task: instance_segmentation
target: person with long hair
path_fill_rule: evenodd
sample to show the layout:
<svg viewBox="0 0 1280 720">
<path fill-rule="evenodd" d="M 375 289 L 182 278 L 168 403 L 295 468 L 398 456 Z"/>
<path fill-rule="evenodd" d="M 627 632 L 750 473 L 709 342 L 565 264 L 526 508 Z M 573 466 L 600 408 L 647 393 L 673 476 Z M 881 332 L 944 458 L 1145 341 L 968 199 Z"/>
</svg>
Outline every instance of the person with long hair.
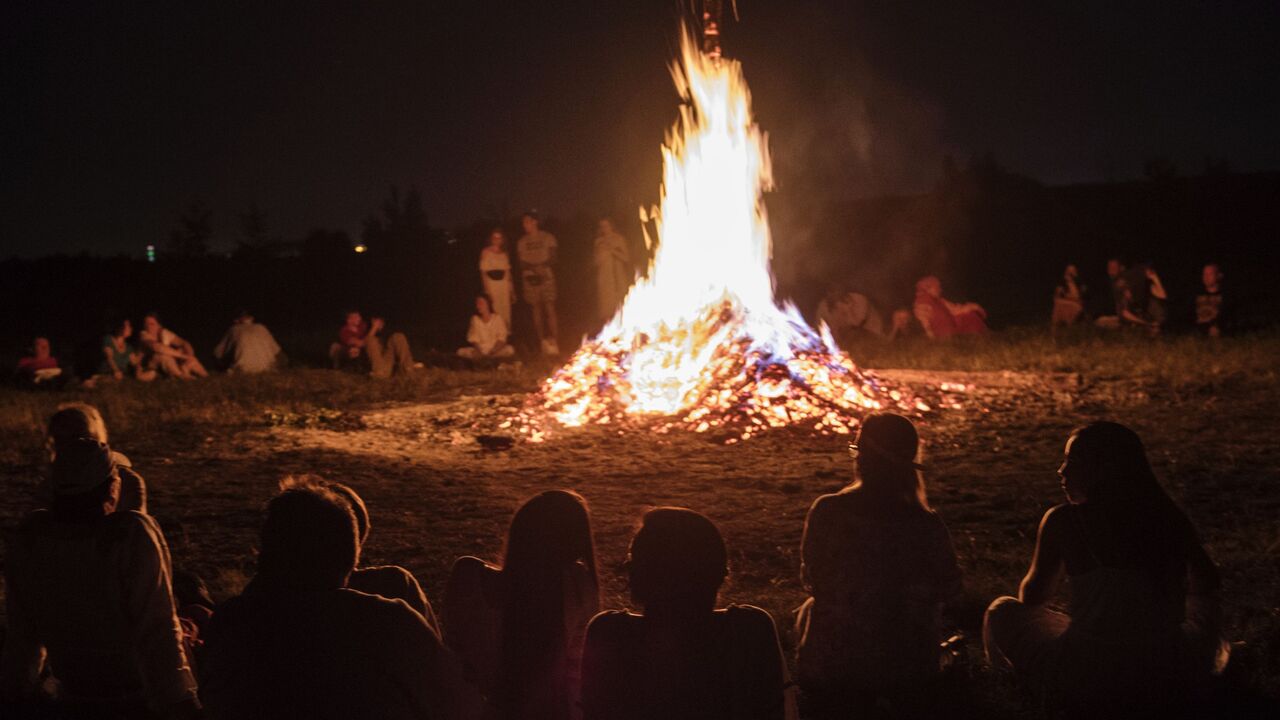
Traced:
<svg viewBox="0 0 1280 720">
<path fill-rule="evenodd" d="M 1142 708 L 1185 699 L 1185 690 L 1226 663 L 1226 647 L 1218 633 L 1218 574 L 1189 519 L 1158 483 L 1139 436 L 1129 428 L 1113 422 L 1095 422 L 1073 431 L 1066 444 L 1065 460 L 1058 470 L 1067 501 L 1048 510 L 1042 519 L 1031 567 L 1020 585 L 1019 596 L 995 599 L 985 615 L 984 638 L 990 662 L 1011 668 L 1052 706 Z M 1066 613 L 1048 607 L 1062 578 L 1070 584 Z"/>
<path fill-rule="evenodd" d="M 95 375 L 85 382 L 85 387 L 92 387 L 101 379 L 111 378 L 122 381 L 127 376 L 143 381 L 152 381 L 158 376 L 155 370 L 144 367 L 141 354 L 127 340 L 135 333 L 132 324 L 127 318 L 110 324 L 101 342 L 102 361 Z"/>
<path fill-rule="evenodd" d="M 919 441 L 916 429 L 906 417 L 886 413 L 867 416 L 851 449 L 856 461 L 854 482 L 843 490 L 816 498 L 807 515 L 802 542 L 802 581 L 810 594 L 798 617 L 798 678 L 807 711 L 818 717 L 836 709 L 883 700 L 907 702 L 940 671 L 941 606 L 959 593 L 961 576 L 947 527 L 929 506 L 917 457 Z"/>
<path fill-rule="evenodd" d="M 727 548 L 717 526 L 706 517 L 686 508 L 662 507 L 647 511 L 632 541 L 627 562 L 631 598 L 643 611 L 639 614 L 622 611 L 601 612 L 589 625 L 582 665 L 582 720 L 781 720 L 795 716 L 787 671 L 771 615 L 760 608 L 736 604 L 717 610 L 719 591 L 728 576 Z"/>
<path fill-rule="evenodd" d="M 479 267 L 484 293 L 491 299 L 493 312 L 502 318 L 507 328 L 512 326 L 512 310 L 513 282 L 511 274 L 511 262 L 507 247 L 506 235 L 501 228 L 494 228 L 489 235 L 486 246 L 480 252 Z"/>
<path fill-rule="evenodd" d="M 471 680 L 487 695 L 494 718 L 518 720 L 560 720 L 577 717 L 580 658 L 587 623 L 600 609 L 599 583 L 587 504 L 579 494 L 565 490 L 551 490 L 532 497 L 516 511 L 509 529 L 502 565 L 497 567 L 472 556 L 456 560 L 447 584 L 443 622 L 446 643 L 458 654 Z"/>
</svg>

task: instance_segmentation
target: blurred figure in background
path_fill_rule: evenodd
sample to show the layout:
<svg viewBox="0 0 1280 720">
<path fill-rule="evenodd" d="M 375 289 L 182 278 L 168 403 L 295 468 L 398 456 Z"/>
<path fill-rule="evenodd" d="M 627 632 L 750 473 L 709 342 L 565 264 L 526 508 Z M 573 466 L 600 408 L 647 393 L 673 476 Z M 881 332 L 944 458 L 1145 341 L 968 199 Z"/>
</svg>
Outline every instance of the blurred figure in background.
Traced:
<svg viewBox="0 0 1280 720">
<path fill-rule="evenodd" d="M 878 310 L 865 295 L 847 290 L 837 285 L 831 285 L 818 305 L 816 315 L 819 322 L 826 323 L 837 343 L 843 347 L 851 346 L 870 339 L 881 339 L 885 332 L 883 318 Z"/>
<path fill-rule="evenodd" d="M 349 310 L 344 315 L 344 323 L 338 330 L 337 341 L 330 346 L 329 355 L 334 369 L 345 369 L 359 365 L 363 360 L 367 365 L 367 357 L 365 353 L 366 337 L 369 332 L 369 326 L 364 320 L 360 312 L 356 310 Z"/>
<path fill-rule="evenodd" d="M 127 341 L 133 334 L 132 324 L 128 319 L 124 319 L 113 325 L 102 339 L 101 348 L 103 359 L 96 374 L 84 383 L 88 387 L 92 387 L 99 381 L 105 379 L 121 380 L 128 377 L 144 381 L 155 380 L 156 371 L 143 366 L 141 354 Z"/>
<path fill-rule="evenodd" d="M 66 384 L 70 377 L 60 366 L 57 358 L 52 355 L 50 342 L 47 337 L 39 336 L 33 339 L 30 354 L 19 359 L 15 372 L 15 379 L 20 387 L 46 389 L 59 389 Z"/>
<path fill-rule="evenodd" d="M 384 341 L 377 335 L 385 328 L 385 320 L 375 316 L 367 325 L 359 311 L 351 310 L 346 313 L 344 325 L 338 331 L 338 341 L 330 346 L 329 355 L 335 369 L 368 367 L 372 376 L 376 378 L 387 378 L 397 374 L 410 373 L 423 366 L 414 360 L 406 336 L 399 332 L 393 333 Z"/>
<path fill-rule="evenodd" d="M 567 720 L 578 717 L 582 643 L 588 622 L 599 611 L 600 591 L 588 510 L 584 498 L 570 491 L 554 490 L 539 494 L 522 505 L 512 519 L 501 568 L 474 557 L 461 557 L 454 565 L 447 584 L 444 617 L 445 641 L 460 657 L 468 676 L 487 696 L 498 720 Z"/>
<path fill-rule="evenodd" d="M 541 352 L 546 355 L 558 355 L 558 321 L 555 304 L 557 298 L 556 279 L 553 267 L 556 259 L 557 241 L 554 235 L 541 229 L 538 214 L 531 210 L 522 215 L 522 226 L 525 234 L 517 241 L 517 253 L 520 264 L 524 301 L 530 305 Z"/>
<path fill-rule="evenodd" d="M 1019 596 L 997 598 L 987 611 L 984 632 L 987 656 L 994 665 L 1011 667 L 1051 707 L 1108 717 L 1119 711 L 1133 713 L 1159 707 L 1176 711 L 1207 678 L 1224 667 L 1229 649 L 1220 637 L 1219 575 L 1189 519 L 1158 483 L 1138 434 L 1115 422 L 1094 422 L 1071 433 L 1059 473 L 1067 502 L 1050 509 L 1042 518 L 1031 566 L 1019 588 Z M 1063 578 L 1070 579 L 1066 613 L 1049 607 Z"/>
<path fill-rule="evenodd" d="M 594 618 L 588 630 L 582 665 L 582 720 L 782 720 L 795 717 L 794 698 L 788 690 L 788 675 L 771 615 L 759 608 L 740 604 L 717 609 L 718 593 L 728 574 L 727 553 L 721 533 L 707 517 L 685 508 L 663 507 L 648 511 L 633 539 L 626 566 L 632 600 L 643 612 L 607 611 Z"/>
<path fill-rule="evenodd" d="M 947 527 L 927 503 L 921 468 L 916 462 L 919 440 L 911 421 L 897 414 L 874 414 L 866 419 L 850 452 L 855 454 L 855 483 L 837 493 L 819 497 L 808 511 L 802 543 L 802 581 L 811 595 L 798 614 L 798 674 L 807 712 L 813 717 L 846 717 L 852 707 L 869 711 L 881 700 L 902 709 L 931 696 L 929 684 L 938 676 L 941 660 L 941 605 L 959 595 L 961 576 Z"/>
<path fill-rule="evenodd" d="M 59 699 L 70 717 L 197 717 L 199 705 L 172 592 L 169 553 L 159 527 L 149 515 L 117 508 L 121 482 L 109 447 L 93 439 L 83 438 L 59 445 L 50 480 L 53 497 L 51 508 L 28 514 L 13 535 L 6 555 L 5 580 L 8 630 L 0 660 L 0 692 L 11 703 L 36 693 L 45 664 L 59 683 Z"/>
<path fill-rule="evenodd" d="M 1197 329 L 1204 335 L 1210 337 L 1219 337 L 1230 329 L 1230 315 L 1231 307 L 1225 298 L 1222 287 L 1223 274 L 1216 262 L 1203 266 L 1201 278 L 1204 290 L 1195 297 L 1195 319 Z"/>
<path fill-rule="evenodd" d="M 138 336 L 146 355 L 145 360 L 149 367 L 164 371 L 167 375 L 181 379 L 207 378 L 208 373 L 196 356 L 192 345 L 167 328 L 163 327 L 156 312 L 150 312 L 143 317 L 143 330 Z"/>
<path fill-rule="evenodd" d="M 508 329 L 512 328 L 512 299 L 514 293 L 510 258 L 507 248 L 507 238 L 500 228 L 494 228 L 480 254 L 479 266 L 484 292 L 491 300 L 492 310 L 502 318 Z"/>
<path fill-rule="evenodd" d="M 256 322 L 252 314 L 246 310 L 242 310 L 213 351 L 214 356 L 227 372 L 252 374 L 277 370 L 283 363 L 283 354 L 280 347 L 266 326 Z"/>
<path fill-rule="evenodd" d="M 1082 319 L 1085 305 L 1084 300 L 1085 287 L 1078 282 L 1078 267 L 1073 264 L 1068 264 L 1064 271 L 1062 280 L 1055 289 L 1051 319 L 1051 333 L 1055 332 L 1060 326 L 1064 327 L 1073 325 Z"/>
<path fill-rule="evenodd" d="M 457 354 L 461 357 L 474 360 L 490 358 L 506 358 L 515 355 L 514 349 L 508 342 L 509 331 L 504 318 L 492 311 L 489 299 L 486 295 L 478 295 L 475 302 L 476 314 L 471 318 L 467 335 L 468 346 L 458 349 Z"/>
<path fill-rule="evenodd" d="M 601 219 L 598 224 L 597 235 L 594 240 L 593 262 L 596 270 L 597 305 L 597 318 L 603 322 L 609 322 L 627 294 L 634 276 L 626 239 L 615 230 L 612 220 L 606 217 Z"/>
<path fill-rule="evenodd" d="M 926 276 L 917 282 L 913 313 L 928 337 L 935 340 L 945 339 L 955 335 L 978 335 L 987 333 L 988 329 L 985 322 L 986 312 L 981 306 L 975 303 L 954 303 L 943 298 L 941 281 L 935 276 Z"/>
<path fill-rule="evenodd" d="M 1112 302 L 1110 309 L 1111 314 L 1101 315 L 1095 319 L 1095 324 L 1099 329 L 1114 330 L 1121 328 L 1124 323 L 1125 310 L 1129 308 L 1130 302 L 1132 296 L 1129 289 L 1125 265 L 1119 258 L 1109 258 L 1106 264 L 1106 269 Z"/>
</svg>

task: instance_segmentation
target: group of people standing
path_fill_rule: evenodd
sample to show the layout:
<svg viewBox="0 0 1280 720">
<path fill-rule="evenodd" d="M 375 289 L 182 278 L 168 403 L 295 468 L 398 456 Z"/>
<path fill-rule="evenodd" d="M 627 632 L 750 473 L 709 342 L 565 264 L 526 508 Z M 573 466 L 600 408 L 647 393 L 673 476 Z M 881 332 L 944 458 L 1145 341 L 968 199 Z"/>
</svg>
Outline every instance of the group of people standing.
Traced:
<svg viewBox="0 0 1280 720">
<path fill-rule="evenodd" d="M 550 356 L 560 355 L 556 267 L 558 245 L 556 237 L 542 228 L 539 213 L 529 210 L 520 218 L 524 234 L 516 242 L 516 266 L 512 263 L 506 235 L 500 227 L 492 231 L 479 257 L 479 267 L 483 291 L 476 301 L 477 310 L 470 323 L 467 338 L 468 345 L 459 350 L 459 355 L 471 359 L 510 357 L 515 351 L 508 341 L 513 325 L 513 307 L 516 297 L 516 275 L 520 277 L 520 298 L 529 306 L 539 353 Z M 594 242 L 593 263 L 596 274 L 597 320 L 606 321 L 613 316 L 634 279 L 634 272 L 626 239 L 618 233 L 610 219 L 604 218 L 599 221 Z"/>
<path fill-rule="evenodd" d="M 0 661 L 0 692 L 9 709 L 29 713 L 50 703 L 86 717 L 197 717 L 228 718 L 483 718 L 487 720 L 782 720 L 796 717 L 843 718 L 884 709 L 935 716 L 948 702 L 937 690 L 943 665 L 944 609 L 958 596 L 963 576 L 946 525 L 927 500 L 916 429 L 907 418 L 890 414 L 869 415 L 849 451 L 855 460 L 852 485 L 814 501 L 805 520 L 799 573 L 808 598 L 799 613 L 796 683 L 792 683 L 772 616 L 756 606 L 721 604 L 719 594 L 731 572 L 726 542 L 712 519 L 688 508 L 660 507 L 643 513 L 624 561 L 632 609 L 604 611 L 588 502 L 570 490 L 548 490 L 523 503 L 512 519 L 500 561 L 462 556 L 450 572 L 440 617 L 411 573 L 396 566 L 365 567 L 360 558 L 371 528 L 370 511 L 354 488 L 313 476 L 287 479 L 267 505 L 259 536 L 256 573 L 241 594 L 215 606 L 197 579 L 178 581 L 159 525 L 149 514 L 143 479 L 106 442 L 106 427 L 92 406 L 63 407 L 49 423 L 50 468 L 36 509 L 21 522 L 10 542 L 4 571 L 9 624 Z M 1017 596 L 997 599 L 985 614 L 984 645 L 991 663 L 1009 668 L 1051 708 L 1132 710 L 1185 701 L 1227 659 L 1219 628 L 1218 574 L 1187 517 L 1160 487 L 1136 433 L 1116 423 L 1095 422 L 1071 433 L 1060 472 L 1067 501 L 1044 514 L 1031 565 Z M 1051 608 L 1055 588 L 1065 578 L 1070 590 L 1065 611 Z M 41 694 L 51 674 L 60 689 L 56 700 Z"/>
</svg>

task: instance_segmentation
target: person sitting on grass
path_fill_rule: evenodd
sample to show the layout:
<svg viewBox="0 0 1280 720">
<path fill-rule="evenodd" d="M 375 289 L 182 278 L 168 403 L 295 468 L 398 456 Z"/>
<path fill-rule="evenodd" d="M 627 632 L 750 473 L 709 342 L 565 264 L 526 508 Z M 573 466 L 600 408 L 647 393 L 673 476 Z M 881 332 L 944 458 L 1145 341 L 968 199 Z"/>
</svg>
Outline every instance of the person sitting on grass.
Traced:
<svg viewBox="0 0 1280 720">
<path fill-rule="evenodd" d="M 718 593 L 728 574 L 726 546 L 717 528 L 707 517 L 684 508 L 664 507 L 647 511 L 631 543 L 627 566 L 632 600 L 642 608 L 642 614 L 614 610 L 597 615 L 588 628 L 582 666 L 582 719 L 589 720 L 780 720 L 795 716 L 786 667 L 772 618 L 765 610 L 739 604 L 716 610 Z"/>
<path fill-rule="evenodd" d="M 46 428 L 46 444 L 51 465 L 56 462 L 61 448 L 68 447 L 85 439 L 93 440 L 108 445 L 108 434 L 105 422 L 97 408 L 81 401 L 60 404 L 48 421 Z M 133 468 L 130 459 L 122 453 L 112 449 L 111 454 L 120 482 L 120 490 L 115 509 L 147 513 L 147 495 L 145 481 Z M 42 491 L 46 503 L 51 502 L 54 496 L 50 487 L 45 487 Z"/>
<path fill-rule="evenodd" d="M 943 298 L 941 281 L 935 276 L 926 276 L 917 282 L 913 312 L 928 338 L 935 340 L 945 339 L 955 335 L 980 335 L 988 332 L 985 320 L 987 313 L 981 306 L 975 303 L 954 303 Z"/>
<path fill-rule="evenodd" d="M 576 716 L 582 643 L 588 621 L 599 611 L 599 585 L 588 511 L 583 497 L 569 491 L 551 490 L 535 496 L 520 507 L 511 521 L 502 568 L 470 556 L 456 560 L 447 583 L 444 622 L 446 642 L 461 656 L 466 672 L 489 698 L 498 718 L 541 720 L 566 720 Z"/>
<path fill-rule="evenodd" d="M 214 349 L 213 354 L 226 372 L 252 374 L 273 371 L 283 365 L 284 358 L 282 350 L 266 326 L 256 322 L 252 314 L 246 310 L 242 310 L 237 315 L 233 323 Z"/>
<path fill-rule="evenodd" d="M 257 572 L 242 594 L 218 605 L 208 626 L 199 670 L 201 697 L 208 717 L 218 720 L 301 718 L 316 720 L 363 718 L 466 719 L 479 717 L 480 698 L 464 683 L 457 661 L 419 614 L 403 602 L 347 589 L 346 584 L 359 556 L 356 521 L 348 502 L 320 483 L 292 479 L 268 502 L 260 536 Z"/>
<path fill-rule="evenodd" d="M 850 451 L 856 456 L 855 482 L 840 492 L 819 497 L 808 511 L 802 543 L 802 582 L 810 594 L 798 615 L 798 678 L 807 712 L 814 717 L 841 716 L 851 707 L 873 708 L 877 700 L 900 706 L 917 702 L 940 671 L 941 605 L 959 595 L 961 576 L 948 530 L 936 513 L 928 507 L 918 456 L 918 434 L 909 419 L 888 413 L 867 416 Z"/>
<path fill-rule="evenodd" d="M 146 382 L 154 380 L 156 376 L 156 370 L 144 367 L 141 354 L 134 349 L 127 339 L 133 335 L 133 326 L 127 318 L 113 324 L 102 340 L 101 349 L 104 358 L 95 375 L 85 382 L 86 387 L 93 387 L 99 380 L 108 379 L 118 381 L 129 377 Z"/>
<path fill-rule="evenodd" d="M 139 337 L 143 347 L 147 352 L 149 366 L 162 371 L 168 376 L 183 379 L 208 378 L 208 372 L 197 358 L 193 347 L 190 343 L 162 325 L 157 313 L 153 311 L 145 315 L 143 321 L 143 329 Z"/>
<path fill-rule="evenodd" d="M 1055 332 L 1059 326 L 1065 327 L 1073 325 L 1081 319 L 1084 313 L 1084 297 L 1085 287 L 1078 283 L 1078 267 L 1073 264 L 1068 264 L 1064 271 L 1062 280 L 1054 290 L 1053 306 L 1051 318 L 1051 333 Z"/>
<path fill-rule="evenodd" d="M 37 336 L 33 341 L 30 354 L 20 358 L 15 370 L 15 379 L 20 387 L 36 389 L 59 389 L 67 383 L 69 376 L 60 366 L 57 358 L 52 355 L 50 342 L 47 337 Z"/>
<path fill-rule="evenodd" d="M 409 571 L 399 565 L 357 567 L 352 572 L 346 585 L 350 589 L 391 599 L 402 600 L 421 615 L 436 635 L 441 636 L 439 624 L 434 611 L 418 581 Z M 365 546 L 370 532 L 370 521 L 367 508 L 361 496 L 352 488 L 342 483 L 330 482 L 327 487 L 348 502 L 356 519 L 358 544 L 361 549 Z"/>
<path fill-rule="evenodd" d="M 92 439 L 82 438 L 60 446 L 49 483 L 54 495 L 52 507 L 29 514 L 13 534 L 6 557 L 5 580 L 8 630 L 0 660 L 0 690 L 10 703 L 35 695 L 45 666 L 58 681 L 58 701 L 77 717 L 195 717 L 199 708 L 195 683 L 184 647 L 172 591 L 169 553 L 156 521 L 142 512 L 119 510 L 120 478 L 109 447 Z"/>
<path fill-rule="evenodd" d="M 507 342 L 509 330 L 504 319 L 492 310 L 488 295 L 480 294 L 475 299 L 476 314 L 472 316 L 467 335 L 468 346 L 458 349 L 457 354 L 461 357 L 473 360 L 495 358 L 506 358 L 515 355 L 514 348 Z"/>
<path fill-rule="evenodd" d="M 885 333 L 882 318 L 879 311 L 866 296 L 860 293 L 849 291 L 838 285 L 832 285 L 818 305 L 816 315 L 819 322 L 826 324 L 835 340 L 842 346 L 850 346 L 866 340 L 877 340 L 884 337 Z"/>
<path fill-rule="evenodd" d="M 342 369 L 364 360 L 370 369 L 370 374 L 376 378 L 387 378 L 395 374 L 405 374 L 421 368 L 422 364 L 414 361 L 406 336 L 399 332 L 393 333 L 384 341 L 378 336 L 385 326 L 385 320 L 375 316 L 367 325 L 359 312 L 354 310 L 346 313 L 346 320 L 338 334 L 338 341 L 331 346 L 329 354 L 335 368 Z"/>
<path fill-rule="evenodd" d="M 1200 333 L 1208 337 L 1219 337 L 1230 329 L 1232 307 L 1223 292 L 1222 283 L 1224 276 L 1219 265 L 1212 263 L 1203 266 L 1202 275 L 1203 292 L 1195 297 L 1195 317 L 1196 327 Z"/>
<path fill-rule="evenodd" d="M 1018 598 L 1002 597 L 993 602 L 986 613 L 984 635 L 987 655 L 993 665 L 1009 667 L 1051 706 L 1071 712 L 1089 711 L 1105 717 L 1119 711 L 1138 712 L 1160 707 L 1176 709 L 1200 683 L 1225 665 L 1228 647 L 1220 638 L 1219 575 L 1189 519 L 1158 483 L 1137 433 L 1114 422 L 1095 422 L 1074 431 L 1066 443 L 1065 460 L 1058 470 L 1067 501 L 1048 510 L 1041 521 L 1031 566 L 1020 587 Z M 1065 613 L 1049 608 L 1061 579 L 1068 578 L 1070 591 Z"/>
</svg>

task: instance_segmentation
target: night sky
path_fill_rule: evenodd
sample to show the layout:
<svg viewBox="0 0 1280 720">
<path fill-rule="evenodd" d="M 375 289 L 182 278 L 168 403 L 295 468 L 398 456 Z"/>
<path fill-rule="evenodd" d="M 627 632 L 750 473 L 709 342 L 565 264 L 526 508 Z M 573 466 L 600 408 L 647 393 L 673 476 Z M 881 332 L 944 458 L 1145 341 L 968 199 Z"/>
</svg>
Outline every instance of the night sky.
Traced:
<svg viewBox="0 0 1280 720">
<path fill-rule="evenodd" d="M 354 3 L 212 2 L 133 3 L 15 0 L 0 10 L 5 59 L 0 64 L 0 256 L 76 251 L 140 253 L 145 243 L 161 243 L 185 206 L 199 200 L 214 211 L 216 246 L 230 248 L 239 230 L 236 218 L 254 201 L 266 211 L 272 232 L 295 238 L 316 226 L 358 233 L 362 217 L 376 209 L 392 184 L 419 186 L 433 224 L 449 226 L 537 207 L 554 214 L 626 210 L 657 200 L 660 140 L 677 113 L 668 71 L 683 11 L 678 1 L 446 2 L 387 0 Z M 991 2 L 738 0 L 740 21 L 726 23 L 725 50 L 744 63 L 759 120 L 770 136 L 780 186 L 842 198 L 927 190 L 939 175 L 945 154 L 962 160 L 988 151 L 1009 168 L 1052 184 L 1139 177 L 1144 158 L 1167 156 L 1186 174 L 1200 173 L 1207 158 L 1228 160 L 1236 170 L 1280 170 L 1280 2 L 1162 2 Z"/>
</svg>

